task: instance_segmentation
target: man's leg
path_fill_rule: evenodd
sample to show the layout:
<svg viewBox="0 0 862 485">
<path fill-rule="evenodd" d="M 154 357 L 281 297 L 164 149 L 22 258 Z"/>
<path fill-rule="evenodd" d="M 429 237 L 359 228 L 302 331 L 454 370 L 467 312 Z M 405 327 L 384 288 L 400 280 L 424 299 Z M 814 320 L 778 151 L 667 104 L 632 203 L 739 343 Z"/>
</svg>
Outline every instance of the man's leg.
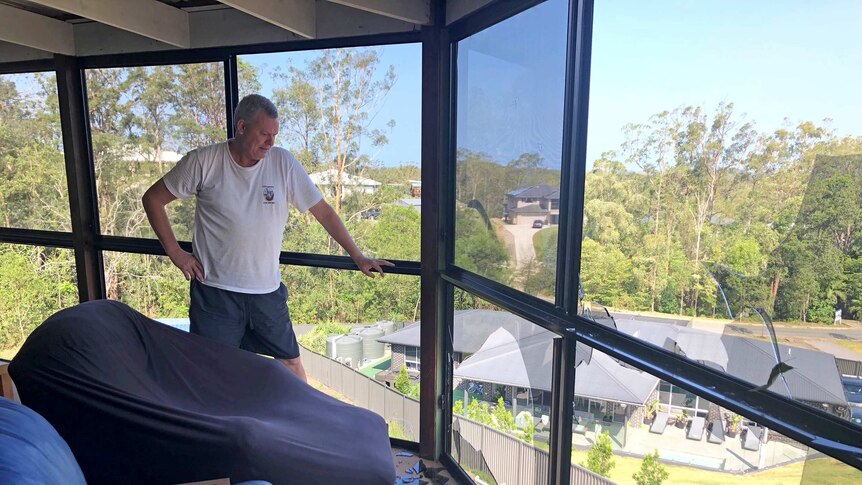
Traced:
<svg viewBox="0 0 862 485">
<path fill-rule="evenodd" d="M 288 296 L 286 287 L 282 284 L 279 289 L 269 294 L 255 295 L 247 295 L 249 324 L 248 329 L 241 343 L 241 348 L 261 354 L 272 356 L 278 360 L 303 381 L 307 383 L 307 376 L 300 358 L 300 349 L 292 325 L 286 301 Z"/>
<path fill-rule="evenodd" d="M 239 347 L 244 334 L 246 326 L 239 295 L 229 291 L 207 286 L 192 279 L 190 290 L 191 299 L 189 312 L 190 322 L 190 333 L 197 334 L 233 347 Z"/>
<path fill-rule="evenodd" d="M 285 365 L 288 369 L 296 375 L 302 380 L 307 383 L 307 377 L 300 357 L 292 359 L 278 359 L 281 363 Z"/>
</svg>

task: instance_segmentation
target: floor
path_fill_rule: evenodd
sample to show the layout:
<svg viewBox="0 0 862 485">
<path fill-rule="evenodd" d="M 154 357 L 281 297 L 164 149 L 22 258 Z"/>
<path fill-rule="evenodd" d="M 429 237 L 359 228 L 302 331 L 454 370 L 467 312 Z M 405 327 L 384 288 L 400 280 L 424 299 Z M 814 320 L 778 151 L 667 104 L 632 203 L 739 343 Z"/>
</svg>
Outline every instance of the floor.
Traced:
<svg viewBox="0 0 862 485">
<path fill-rule="evenodd" d="M 407 484 L 414 485 L 442 485 L 446 484 L 457 485 L 451 476 L 440 463 L 420 458 L 417 454 L 411 451 L 394 447 L 392 449 L 393 459 L 396 469 L 396 480 L 395 485 Z"/>
</svg>

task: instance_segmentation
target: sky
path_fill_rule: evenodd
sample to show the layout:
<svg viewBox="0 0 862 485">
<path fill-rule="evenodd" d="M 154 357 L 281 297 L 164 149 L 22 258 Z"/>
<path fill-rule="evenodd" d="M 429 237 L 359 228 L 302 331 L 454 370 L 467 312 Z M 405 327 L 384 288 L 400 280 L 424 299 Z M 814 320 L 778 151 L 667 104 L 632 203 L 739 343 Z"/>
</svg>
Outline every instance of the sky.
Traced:
<svg viewBox="0 0 862 485">
<path fill-rule="evenodd" d="M 587 151 L 588 165 L 607 150 L 618 149 L 624 140 L 621 128 L 627 123 L 646 122 L 652 114 L 686 105 L 701 106 L 711 114 L 720 102 L 734 102 L 735 112 L 764 133 L 801 121 L 832 119 L 831 126 L 839 135 L 862 135 L 862 3 L 857 0 L 708 1 L 678 0 L 647 2 L 636 0 L 596 1 L 595 9 Z M 566 35 L 566 0 L 551 0 L 461 42 L 459 64 L 458 147 L 489 153 L 503 164 L 530 150 L 541 153 L 546 167 L 558 168 L 561 153 Z M 421 135 L 421 46 L 411 44 L 381 47 L 382 65 L 393 65 L 399 78 L 376 117 L 374 127 L 383 128 L 389 120 L 397 121 L 386 146 L 375 155 L 386 166 L 420 162 Z M 314 52 L 243 57 L 266 71 L 289 60 L 300 67 Z M 273 89 L 268 76 L 262 76 L 264 94 Z"/>
</svg>

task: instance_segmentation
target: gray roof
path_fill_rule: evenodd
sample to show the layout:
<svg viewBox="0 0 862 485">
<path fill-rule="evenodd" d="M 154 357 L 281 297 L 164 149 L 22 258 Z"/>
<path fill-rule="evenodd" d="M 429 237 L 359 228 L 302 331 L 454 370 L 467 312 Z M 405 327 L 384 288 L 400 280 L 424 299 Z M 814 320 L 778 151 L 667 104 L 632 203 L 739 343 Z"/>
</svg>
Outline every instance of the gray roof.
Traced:
<svg viewBox="0 0 862 485">
<path fill-rule="evenodd" d="M 787 384 L 787 388 L 780 377 L 767 390 L 798 400 L 847 406 L 847 402 L 834 356 L 828 353 L 783 345 L 779 345 L 781 360 L 794 368 L 784 374 Z M 765 384 L 773 367 L 776 363 L 771 342 L 726 335 L 720 338 L 727 349 L 730 360 L 728 373 L 752 383 L 760 385 Z"/>
<path fill-rule="evenodd" d="M 687 358 L 698 361 L 756 385 L 765 384 L 773 367 L 776 363 L 771 343 L 733 335 L 724 335 L 706 331 L 671 325 L 641 321 L 633 321 L 618 315 L 616 321 L 619 330 L 670 350 L 674 350 L 673 342 Z M 834 356 L 828 353 L 783 345 L 779 345 L 782 360 L 794 368 L 784 374 L 787 381 L 787 388 L 780 377 L 768 390 L 792 399 L 843 405 L 847 404 Z"/>
<path fill-rule="evenodd" d="M 474 353 L 478 350 L 493 332 L 500 328 L 504 328 L 519 340 L 539 333 L 551 333 L 541 327 L 508 312 L 475 309 L 456 311 L 454 315 L 454 323 L 453 348 L 454 352 Z M 419 323 L 415 323 L 389 335 L 378 339 L 380 342 L 418 347 L 420 343 L 420 330 Z"/>
<path fill-rule="evenodd" d="M 514 197 L 525 198 L 543 198 L 555 192 L 557 193 L 557 199 L 559 196 L 559 191 L 556 189 L 546 184 L 541 184 L 517 189 L 506 194 Z"/>
<path fill-rule="evenodd" d="M 454 376 L 460 378 L 540 390 L 551 391 L 554 334 L 548 331 L 517 340 L 504 329 L 499 329 L 490 336 L 486 342 L 475 354 L 463 361 L 454 372 Z M 643 405 L 650 396 L 658 383 L 658 379 L 650 374 L 624 367 L 614 359 L 598 351 L 591 352 L 587 346 L 579 345 L 576 350 L 576 363 L 575 392 L 577 396 Z"/>
<path fill-rule="evenodd" d="M 456 311 L 454 322 L 454 351 L 475 354 L 464 360 L 455 372 L 456 376 L 473 380 L 550 390 L 550 356 L 554 334 L 511 313 L 486 310 Z M 618 330 L 669 350 L 675 350 L 689 358 L 757 385 L 765 384 L 775 363 L 771 343 L 742 337 L 715 333 L 683 326 L 684 320 L 658 323 L 663 320 L 616 313 L 614 317 Z M 625 365 L 598 351 L 588 352 L 585 347 L 578 347 L 578 363 L 576 374 L 576 393 L 580 396 L 642 404 L 655 387 L 656 378 Z M 769 390 L 793 399 L 839 405 L 847 405 L 834 357 L 828 353 L 780 345 L 782 360 L 794 368 L 785 373 L 790 395 L 779 377 Z M 377 340 L 384 342 L 419 347 L 419 323 Z"/>
</svg>

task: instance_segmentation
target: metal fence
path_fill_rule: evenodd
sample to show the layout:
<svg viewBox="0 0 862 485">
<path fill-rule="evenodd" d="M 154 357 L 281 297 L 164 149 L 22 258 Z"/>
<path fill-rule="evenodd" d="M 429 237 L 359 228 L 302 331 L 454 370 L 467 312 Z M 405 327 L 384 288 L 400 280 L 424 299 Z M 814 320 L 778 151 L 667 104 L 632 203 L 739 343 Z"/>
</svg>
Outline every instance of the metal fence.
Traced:
<svg viewBox="0 0 862 485">
<path fill-rule="evenodd" d="M 851 360 L 839 358 L 835 358 L 839 370 L 842 375 L 855 377 L 862 378 L 862 362 Z"/>
<path fill-rule="evenodd" d="M 453 419 L 452 453 L 457 462 L 472 475 L 476 474 L 481 479 L 490 474 L 496 483 L 511 485 L 528 485 L 548 482 L 549 453 L 535 447 L 515 437 L 464 417 L 455 415 Z M 570 477 L 570 483 L 574 485 L 612 485 L 614 482 L 572 463 Z"/>
<path fill-rule="evenodd" d="M 325 386 L 342 394 L 357 406 L 370 410 L 380 415 L 389 423 L 395 422 L 401 427 L 407 440 L 415 441 L 419 439 L 418 431 L 419 421 L 419 402 L 400 393 L 375 380 L 368 377 L 353 369 L 327 357 L 301 347 L 301 357 L 307 373 L 313 378 Z"/>
</svg>

